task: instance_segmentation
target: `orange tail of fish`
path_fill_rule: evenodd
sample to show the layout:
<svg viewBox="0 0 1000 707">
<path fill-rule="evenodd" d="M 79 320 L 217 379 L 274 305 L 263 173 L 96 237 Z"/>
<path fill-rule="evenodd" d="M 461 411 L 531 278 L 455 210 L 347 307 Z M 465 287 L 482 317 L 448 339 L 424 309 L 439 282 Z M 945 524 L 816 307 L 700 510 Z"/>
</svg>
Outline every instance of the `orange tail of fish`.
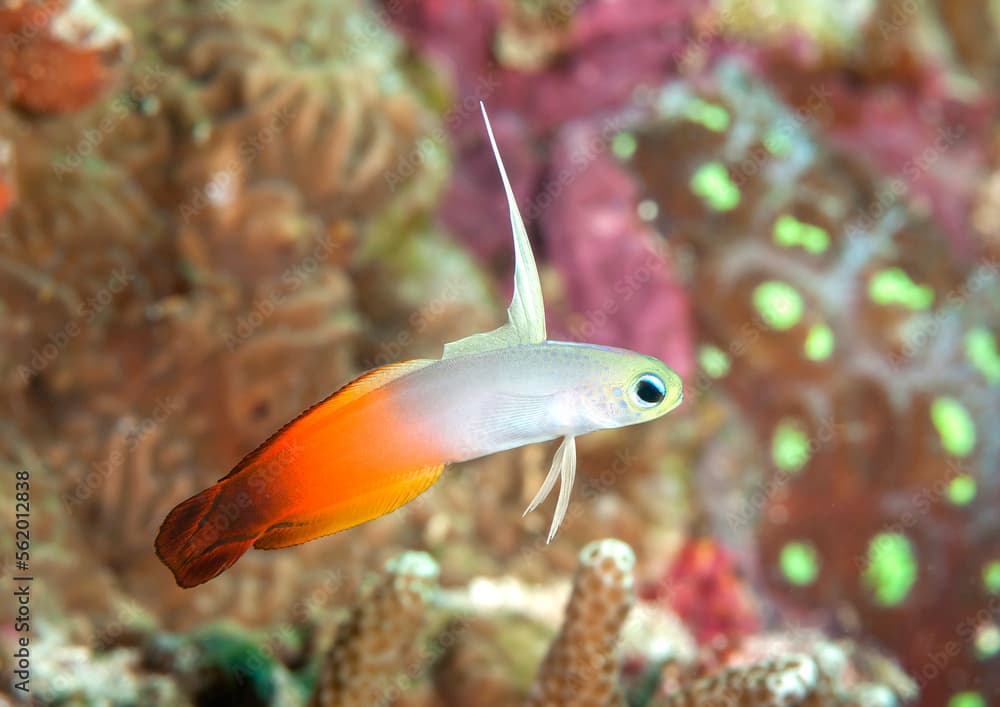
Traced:
<svg viewBox="0 0 1000 707">
<path fill-rule="evenodd" d="M 175 507 L 164 520 L 155 543 L 156 552 L 181 587 L 191 587 L 210 580 L 231 566 L 250 548 L 271 549 L 291 546 L 354 526 L 390 512 L 426 490 L 439 476 L 445 463 L 418 432 L 410 432 L 391 415 L 391 407 L 379 392 L 388 382 L 432 363 L 426 360 L 415 360 L 381 368 L 366 374 L 303 413 L 244 458 L 229 474 L 212 486 Z M 370 402 L 342 416 L 345 407 L 364 398 Z"/>
<path fill-rule="evenodd" d="M 216 513 L 225 501 L 230 490 L 225 479 L 179 504 L 170 512 L 162 524 L 155 542 L 157 555 L 171 571 L 180 587 L 188 588 L 206 582 L 230 567 L 251 547 L 258 536 L 265 530 L 251 514 L 241 514 L 239 503 L 228 504 L 227 512 Z"/>
</svg>

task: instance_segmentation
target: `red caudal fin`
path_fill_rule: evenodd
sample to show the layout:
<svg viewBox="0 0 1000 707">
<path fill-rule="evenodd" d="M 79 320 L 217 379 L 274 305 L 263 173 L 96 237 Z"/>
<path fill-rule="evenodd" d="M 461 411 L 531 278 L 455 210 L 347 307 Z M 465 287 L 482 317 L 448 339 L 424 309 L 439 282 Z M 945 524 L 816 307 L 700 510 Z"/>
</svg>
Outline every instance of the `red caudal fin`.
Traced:
<svg viewBox="0 0 1000 707">
<path fill-rule="evenodd" d="M 234 504 L 235 513 L 220 512 L 219 506 L 226 496 L 226 482 L 220 482 L 176 506 L 163 521 L 155 542 L 156 554 L 172 572 L 178 585 L 186 588 L 196 586 L 213 578 L 235 563 L 252 545 L 263 529 L 254 518 L 241 518 L 239 507 Z"/>
</svg>

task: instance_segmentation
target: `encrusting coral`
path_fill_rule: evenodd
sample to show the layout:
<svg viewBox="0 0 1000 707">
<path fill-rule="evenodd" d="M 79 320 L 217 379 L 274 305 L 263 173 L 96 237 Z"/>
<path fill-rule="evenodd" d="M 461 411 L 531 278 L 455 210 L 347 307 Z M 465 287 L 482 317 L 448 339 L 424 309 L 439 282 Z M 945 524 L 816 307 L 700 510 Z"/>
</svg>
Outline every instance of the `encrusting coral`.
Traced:
<svg viewBox="0 0 1000 707">
<path fill-rule="evenodd" d="M 760 622 L 759 615 L 760 611 L 746 578 L 741 575 L 738 564 L 732 554 L 718 542 L 708 538 L 694 538 L 685 543 L 676 554 L 667 572 L 656 583 L 642 588 L 640 594 L 645 600 L 665 602 L 678 615 L 683 617 L 686 624 L 701 644 L 710 644 L 752 634 L 759 629 Z"/>
<path fill-rule="evenodd" d="M 699 87 L 669 85 L 656 103 L 657 118 L 639 136 L 633 163 L 658 207 L 664 230 L 690 246 L 695 259 L 691 288 L 714 296 L 697 302 L 696 316 L 703 333 L 701 392 L 717 386 L 737 400 L 767 453 L 770 471 L 760 490 L 720 522 L 732 528 L 757 527 L 765 577 L 783 596 L 819 608 L 849 603 L 865 628 L 894 649 L 918 679 L 928 704 L 944 704 L 955 689 L 974 686 L 989 693 L 997 675 L 977 652 L 990 622 L 969 621 L 988 606 L 996 586 L 986 581 L 997 558 L 989 539 L 1000 532 L 995 508 L 1000 490 L 991 471 L 1000 465 L 995 427 L 1000 411 L 998 352 L 1000 264 L 986 247 L 975 263 L 958 256 L 948 238 L 910 207 L 906 180 L 880 182 L 869 167 L 817 143 L 811 136 L 830 110 L 819 93 L 811 112 L 789 112 L 732 64 L 725 64 Z M 942 666 L 929 666 L 926 657 L 951 641 L 956 653 Z M 898 631 L 903 620 L 914 630 Z M 952 578 L 969 578 L 958 587 Z"/>
<path fill-rule="evenodd" d="M 816 662 L 807 656 L 790 655 L 779 659 L 774 659 L 748 666 L 728 668 L 716 674 L 699 680 L 689 686 L 655 703 L 659 707 L 707 707 L 717 705 L 731 705 L 735 707 L 798 705 L 809 704 L 808 700 L 815 694 L 820 675 Z"/>
</svg>

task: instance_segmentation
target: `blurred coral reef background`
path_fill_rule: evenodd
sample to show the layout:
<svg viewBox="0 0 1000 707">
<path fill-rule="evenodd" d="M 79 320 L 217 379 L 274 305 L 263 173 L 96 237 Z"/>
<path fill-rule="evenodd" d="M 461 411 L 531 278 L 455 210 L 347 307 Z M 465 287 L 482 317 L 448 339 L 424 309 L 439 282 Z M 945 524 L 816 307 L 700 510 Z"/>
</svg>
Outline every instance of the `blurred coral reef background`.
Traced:
<svg viewBox="0 0 1000 707">
<path fill-rule="evenodd" d="M 31 471 L 32 699 L 42 705 L 377 705 L 442 707 L 484 705 L 815 705 L 983 707 L 1000 704 L 1000 8 L 989 0 L 383 0 L 0 0 L 0 569 L 14 577 L 14 472 Z M 520 517 L 547 471 L 551 449 L 542 444 L 453 467 L 425 496 L 379 520 L 287 551 L 252 552 L 214 582 L 181 591 L 151 550 L 158 524 L 174 504 L 215 480 L 283 423 L 363 370 L 405 358 L 440 355 L 441 344 L 496 325 L 510 296 L 512 257 L 506 205 L 478 111 L 485 101 L 538 257 L 553 338 L 629 347 L 662 358 L 685 378 L 686 403 L 662 422 L 580 438 L 578 487 L 558 538 L 544 544 L 551 505 Z M 12 677 L 14 603 L 0 601 L 0 699 L 25 700 Z"/>
</svg>

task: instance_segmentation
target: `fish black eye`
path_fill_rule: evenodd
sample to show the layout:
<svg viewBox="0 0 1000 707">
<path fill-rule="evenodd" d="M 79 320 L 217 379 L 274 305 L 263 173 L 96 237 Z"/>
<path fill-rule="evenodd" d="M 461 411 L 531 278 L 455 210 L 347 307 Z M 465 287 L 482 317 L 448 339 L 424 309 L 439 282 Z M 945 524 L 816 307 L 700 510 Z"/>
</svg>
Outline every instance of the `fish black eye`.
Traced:
<svg viewBox="0 0 1000 707">
<path fill-rule="evenodd" d="M 637 402 L 643 407 L 652 407 L 662 402 L 666 394 L 666 386 L 662 379 L 655 375 L 651 374 L 643 374 L 636 382 L 634 386 L 634 392 Z"/>
</svg>

